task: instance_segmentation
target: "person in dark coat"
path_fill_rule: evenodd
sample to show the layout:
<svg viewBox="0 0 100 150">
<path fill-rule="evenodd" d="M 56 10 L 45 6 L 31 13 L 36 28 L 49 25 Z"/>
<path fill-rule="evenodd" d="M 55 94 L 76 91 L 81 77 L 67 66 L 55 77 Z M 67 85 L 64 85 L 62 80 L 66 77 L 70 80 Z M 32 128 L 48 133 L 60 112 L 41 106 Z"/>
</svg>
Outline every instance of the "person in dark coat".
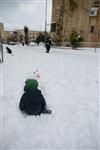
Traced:
<svg viewBox="0 0 100 150">
<path fill-rule="evenodd" d="M 46 43 L 46 53 L 49 53 L 51 46 L 53 46 L 53 45 L 50 38 L 48 36 L 46 39 L 45 45 Z"/>
<path fill-rule="evenodd" d="M 28 115 L 39 115 L 42 113 L 46 114 L 44 113 L 50 114 L 51 112 L 51 110 L 48 110 L 46 107 L 46 102 L 40 90 L 38 90 L 38 84 L 37 80 L 33 79 L 28 79 L 25 81 L 25 85 L 24 90 L 25 91 L 20 100 L 19 107 L 21 111 L 26 113 Z"/>
</svg>

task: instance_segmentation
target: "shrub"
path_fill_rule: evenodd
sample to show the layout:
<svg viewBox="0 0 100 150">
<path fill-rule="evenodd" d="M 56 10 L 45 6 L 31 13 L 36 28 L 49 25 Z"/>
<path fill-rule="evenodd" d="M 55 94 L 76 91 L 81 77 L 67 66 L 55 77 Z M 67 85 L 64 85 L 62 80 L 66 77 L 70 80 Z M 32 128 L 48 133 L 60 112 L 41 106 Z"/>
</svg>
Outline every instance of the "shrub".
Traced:
<svg viewBox="0 0 100 150">
<path fill-rule="evenodd" d="M 83 38 L 79 35 L 75 29 L 73 29 L 70 34 L 69 39 L 70 43 L 72 47 L 72 48 L 76 48 L 76 47 L 80 46 L 80 42 L 84 41 L 83 40 Z"/>
</svg>

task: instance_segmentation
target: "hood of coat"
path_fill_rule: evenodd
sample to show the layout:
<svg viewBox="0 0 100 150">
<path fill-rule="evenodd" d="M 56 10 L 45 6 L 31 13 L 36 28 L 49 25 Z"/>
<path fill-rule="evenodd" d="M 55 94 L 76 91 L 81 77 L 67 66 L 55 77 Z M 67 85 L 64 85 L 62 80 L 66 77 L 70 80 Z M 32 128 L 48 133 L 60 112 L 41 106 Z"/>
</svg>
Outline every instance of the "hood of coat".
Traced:
<svg viewBox="0 0 100 150">
<path fill-rule="evenodd" d="M 36 90 L 38 87 L 38 81 L 34 79 L 27 79 L 25 82 L 25 84 L 24 91 L 28 91 L 26 90 L 32 91 Z"/>
</svg>

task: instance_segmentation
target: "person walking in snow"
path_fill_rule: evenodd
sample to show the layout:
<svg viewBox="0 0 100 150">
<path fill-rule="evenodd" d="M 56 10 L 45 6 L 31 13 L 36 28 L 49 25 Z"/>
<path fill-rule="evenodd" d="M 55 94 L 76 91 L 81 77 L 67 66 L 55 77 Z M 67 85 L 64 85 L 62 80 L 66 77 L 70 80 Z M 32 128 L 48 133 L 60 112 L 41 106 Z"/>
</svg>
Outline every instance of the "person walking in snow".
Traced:
<svg viewBox="0 0 100 150">
<path fill-rule="evenodd" d="M 53 45 L 51 41 L 50 37 L 47 37 L 45 42 L 46 48 L 46 53 L 49 53 L 51 46 L 53 46 Z"/>
<path fill-rule="evenodd" d="M 49 110 L 45 107 L 47 107 L 46 102 L 40 90 L 38 90 L 38 81 L 34 79 L 27 79 L 25 82 L 24 93 L 21 98 L 20 101 L 19 106 L 20 110 L 28 115 L 40 115 L 41 113 L 46 114 L 50 114 L 51 112 L 51 110 Z"/>
</svg>

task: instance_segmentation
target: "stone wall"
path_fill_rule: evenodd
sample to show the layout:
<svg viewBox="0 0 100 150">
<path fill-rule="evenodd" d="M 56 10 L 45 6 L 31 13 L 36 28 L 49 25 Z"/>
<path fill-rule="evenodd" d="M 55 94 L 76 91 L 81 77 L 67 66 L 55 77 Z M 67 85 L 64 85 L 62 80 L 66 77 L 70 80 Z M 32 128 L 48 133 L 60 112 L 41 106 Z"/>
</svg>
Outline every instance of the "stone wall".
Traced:
<svg viewBox="0 0 100 150">
<path fill-rule="evenodd" d="M 77 3 L 77 7 L 73 10 L 70 10 L 69 5 L 69 0 L 53 0 L 52 15 L 52 22 L 56 22 L 56 25 L 59 19 L 60 21 L 60 25 L 61 27 L 59 32 L 59 34 L 57 30 L 53 33 L 51 33 L 52 37 L 57 39 L 58 36 L 62 42 L 68 42 L 69 40 L 69 36 L 73 28 L 82 36 L 84 40 L 84 44 L 82 45 L 88 46 L 92 46 L 96 45 L 93 43 L 97 43 L 98 46 L 100 42 L 100 0 L 76 0 L 74 1 Z M 90 16 L 90 11 L 92 7 L 94 7 L 97 2 L 98 1 L 98 7 L 97 16 Z"/>
</svg>

